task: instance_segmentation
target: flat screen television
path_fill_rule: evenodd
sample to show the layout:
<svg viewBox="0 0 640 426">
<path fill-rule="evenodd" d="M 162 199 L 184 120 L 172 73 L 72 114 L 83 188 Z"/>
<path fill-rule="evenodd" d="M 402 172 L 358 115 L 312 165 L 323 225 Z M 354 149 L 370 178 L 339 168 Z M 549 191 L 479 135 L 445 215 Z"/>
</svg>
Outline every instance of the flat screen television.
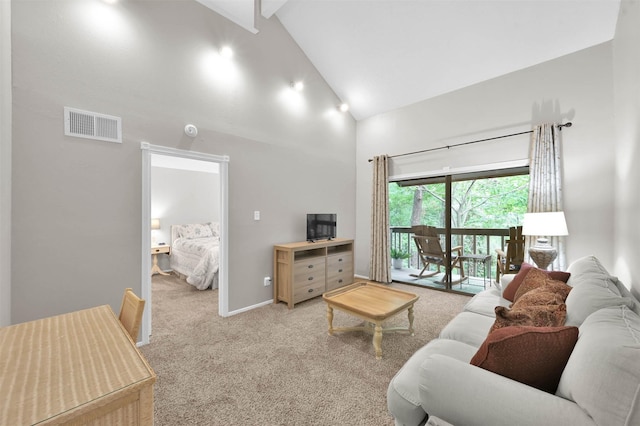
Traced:
<svg viewBox="0 0 640 426">
<path fill-rule="evenodd" d="M 337 214 L 307 214 L 307 222 L 306 235 L 307 241 L 313 242 L 320 240 L 330 240 L 336 238 L 337 218 Z"/>
</svg>

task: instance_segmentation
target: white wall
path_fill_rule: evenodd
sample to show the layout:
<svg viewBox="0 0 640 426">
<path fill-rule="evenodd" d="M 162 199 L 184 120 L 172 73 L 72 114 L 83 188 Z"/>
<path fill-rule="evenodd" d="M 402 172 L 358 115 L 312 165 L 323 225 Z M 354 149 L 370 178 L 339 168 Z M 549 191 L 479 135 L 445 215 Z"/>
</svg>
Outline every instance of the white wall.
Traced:
<svg viewBox="0 0 640 426">
<path fill-rule="evenodd" d="M 195 223 L 220 222 L 220 207 L 218 203 L 220 196 L 220 178 L 218 173 L 211 173 L 160 167 L 151 167 L 151 217 L 160 219 L 161 229 L 151 231 L 157 243 L 163 242 L 167 244 L 171 242 L 170 226 L 175 225 Z M 162 270 L 170 270 L 168 256 L 160 255 L 158 261 Z"/>
<path fill-rule="evenodd" d="M 140 292 L 142 230 L 141 225 L 141 140 L 155 145 L 229 156 L 229 311 L 233 311 L 272 299 L 272 288 L 263 286 L 263 277 L 272 274 L 272 245 L 278 243 L 305 239 L 304 216 L 308 211 L 336 211 L 339 215 L 341 237 L 355 236 L 355 122 L 350 115 L 337 114 L 338 99 L 275 17 L 258 21 L 259 33 L 253 35 L 194 1 L 123 1 L 111 6 L 97 0 L 35 1 L 12 1 L 13 97 L 12 228 L 12 322 L 21 322 L 106 303 L 118 310 L 124 287 Z M 117 144 L 66 137 L 61 130 L 64 105 L 123 117 L 123 144 Z M 231 64 L 216 63 L 216 51 L 227 42 L 236 50 Z M 305 91 L 293 96 L 288 83 L 300 77 L 305 81 Z M 196 138 L 189 138 L 182 132 L 186 123 L 196 124 L 200 132 Z M 253 221 L 254 209 L 262 212 L 261 221 Z"/>
<path fill-rule="evenodd" d="M 640 95 L 640 51 L 638 47 L 640 39 L 640 3 L 636 1 L 622 0 L 621 7 L 614 44 L 615 96 L 615 147 L 616 155 L 615 159 L 616 179 L 614 189 L 616 195 L 615 204 L 615 214 L 611 219 L 616 223 L 615 272 L 626 285 L 631 286 L 636 297 L 640 297 L 640 272 L 637 262 L 640 257 L 640 227 L 638 220 L 640 209 L 640 167 Z"/>
<path fill-rule="evenodd" d="M 357 245 L 356 273 L 367 276 L 369 272 L 369 238 L 371 183 L 371 165 L 367 160 L 378 154 L 398 154 L 528 130 L 538 123 L 572 121 L 575 126 L 562 132 L 564 175 L 564 204 L 570 235 L 566 241 L 568 260 L 595 253 L 609 269 L 613 267 L 614 231 L 614 174 L 613 139 L 612 48 L 610 42 L 570 55 L 448 94 L 358 122 L 356 165 L 358 182 L 357 193 Z M 440 169 L 445 166 L 460 167 L 527 158 L 530 138 L 523 136 L 393 160 L 390 173 L 412 173 L 421 169 L 427 171 Z"/>
</svg>

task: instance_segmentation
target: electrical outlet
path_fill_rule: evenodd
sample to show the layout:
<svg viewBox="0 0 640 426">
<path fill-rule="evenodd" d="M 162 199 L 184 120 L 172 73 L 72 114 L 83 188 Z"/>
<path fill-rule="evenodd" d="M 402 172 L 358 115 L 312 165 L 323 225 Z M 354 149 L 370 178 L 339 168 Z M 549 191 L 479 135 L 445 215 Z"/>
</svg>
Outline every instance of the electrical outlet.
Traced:
<svg viewBox="0 0 640 426">
<path fill-rule="evenodd" d="M 270 286 L 271 284 L 271 278 L 269 277 L 264 277 L 264 281 L 263 282 L 264 286 Z"/>
</svg>

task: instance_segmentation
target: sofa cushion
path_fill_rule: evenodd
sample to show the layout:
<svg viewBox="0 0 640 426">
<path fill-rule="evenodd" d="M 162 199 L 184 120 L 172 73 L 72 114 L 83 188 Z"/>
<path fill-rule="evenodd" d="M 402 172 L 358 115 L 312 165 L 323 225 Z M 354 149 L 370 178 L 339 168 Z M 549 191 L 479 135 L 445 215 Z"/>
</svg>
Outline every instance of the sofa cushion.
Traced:
<svg viewBox="0 0 640 426">
<path fill-rule="evenodd" d="M 420 366 L 430 355 L 439 354 L 447 355 L 463 362 L 468 363 L 478 348 L 457 341 L 446 339 L 434 339 L 414 353 L 390 382 L 387 392 L 387 401 L 388 409 L 395 419 L 397 424 L 412 425 L 418 425 L 427 416 L 421 406 L 418 385 Z"/>
<path fill-rule="evenodd" d="M 578 329 L 574 327 L 527 327 L 513 326 L 500 329 L 490 334 L 471 360 L 471 364 L 550 393 L 555 392 L 560 378 L 578 337 Z"/>
<path fill-rule="evenodd" d="M 609 273 L 595 256 L 589 255 L 575 260 L 568 266 L 567 270 L 571 275 L 574 279 L 578 279 L 586 275 L 593 276 L 604 275 L 608 277 Z M 571 277 L 569 281 L 572 281 Z M 572 284 L 569 282 L 570 285 L 574 285 Z"/>
<path fill-rule="evenodd" d="M 526 277 L 531 270 L 535 270 L 543 272 L 551 278 L 560 281 L 567 282 L 571 273 L 559 271 L 543 271 L 525 262 L 522 265 L 520 270 L 506 287 L 503 291 L 502 297 L 513 302 L 515 301 L 516 297 L 515 297 L 518 290 L 523 283 Z"/>
<path fill-rule="evenodd" d="M 584 277 L 582 280 L 575 282 L 572 290 L 566 299 L 567 311 L 566 325 L 580 326 L 587 317 L 593 313 L 603 308 L 614 306 L 624 306 L 633 307 L 633 299 L 629 297 L 621 297 L 617 289 L 613 290 L 611 287 L 615 287 L 615 283 L 609 279 L 604 279 L 596 277 Z M 611 286 L 606 282 L 610 280 Z"/>
<path fill-rule="evenodd" d="M 589 316 L 580 327 L 579 339 L 563 372 L 556 394 L 564 398 L 574 401 L 594 419 L 595 423 L 603 425 L 625 425 L 640 424 L 640 317 L 624 305 L 602 309 Z"/>
<path fill-rule="evenodd" d="M 472 312 L 494 318 L 495 314 L 494 310 L 496 306 L 509 306 L 511 302 L 503 298 L 502 299 L 500 292 L 497 288 L 492 287 L 483 291 L 482 291 L 471 298 L 464 307 L 462 311 Z"/>
<path fill-rule="evenodd" d="M 486 337 L 496 318 L 469 312 L 462 312 L 455 317 L 444 327 L 439 336 L 440 338 L 456 340 L 468 344 L 477 348 L 483 343 Z"/>
</svg>

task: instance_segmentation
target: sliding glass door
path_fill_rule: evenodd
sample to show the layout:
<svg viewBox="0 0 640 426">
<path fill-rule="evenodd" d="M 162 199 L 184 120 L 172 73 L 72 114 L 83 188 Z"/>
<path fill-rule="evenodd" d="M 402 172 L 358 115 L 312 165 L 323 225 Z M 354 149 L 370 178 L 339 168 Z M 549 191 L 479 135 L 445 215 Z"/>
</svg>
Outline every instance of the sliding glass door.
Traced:
<svg viewBox="0 0 640 426">
<path fill-rule="evenodd" d="M 520 225 L 527 205 L 528 187 L 528 167 L 468 174 L 440 176 L 389 183 L 391 238 L 392 254 L 403 257 L 402 262 L 394 262 L 392 278 L 397 281 L 451 291 L 470 293 L 475 293 L 490 286 L 495 277 L 496 249 L 502 248 L 510 227 Z M 429 231 L 437 233 L 444 260 L 437 259 L 437 253 L 429 252 L 427 257 L 416 240 L 416 232 L 420 232 L 416 225 L 426 225 L 433 228 Z"/>
</svg>

